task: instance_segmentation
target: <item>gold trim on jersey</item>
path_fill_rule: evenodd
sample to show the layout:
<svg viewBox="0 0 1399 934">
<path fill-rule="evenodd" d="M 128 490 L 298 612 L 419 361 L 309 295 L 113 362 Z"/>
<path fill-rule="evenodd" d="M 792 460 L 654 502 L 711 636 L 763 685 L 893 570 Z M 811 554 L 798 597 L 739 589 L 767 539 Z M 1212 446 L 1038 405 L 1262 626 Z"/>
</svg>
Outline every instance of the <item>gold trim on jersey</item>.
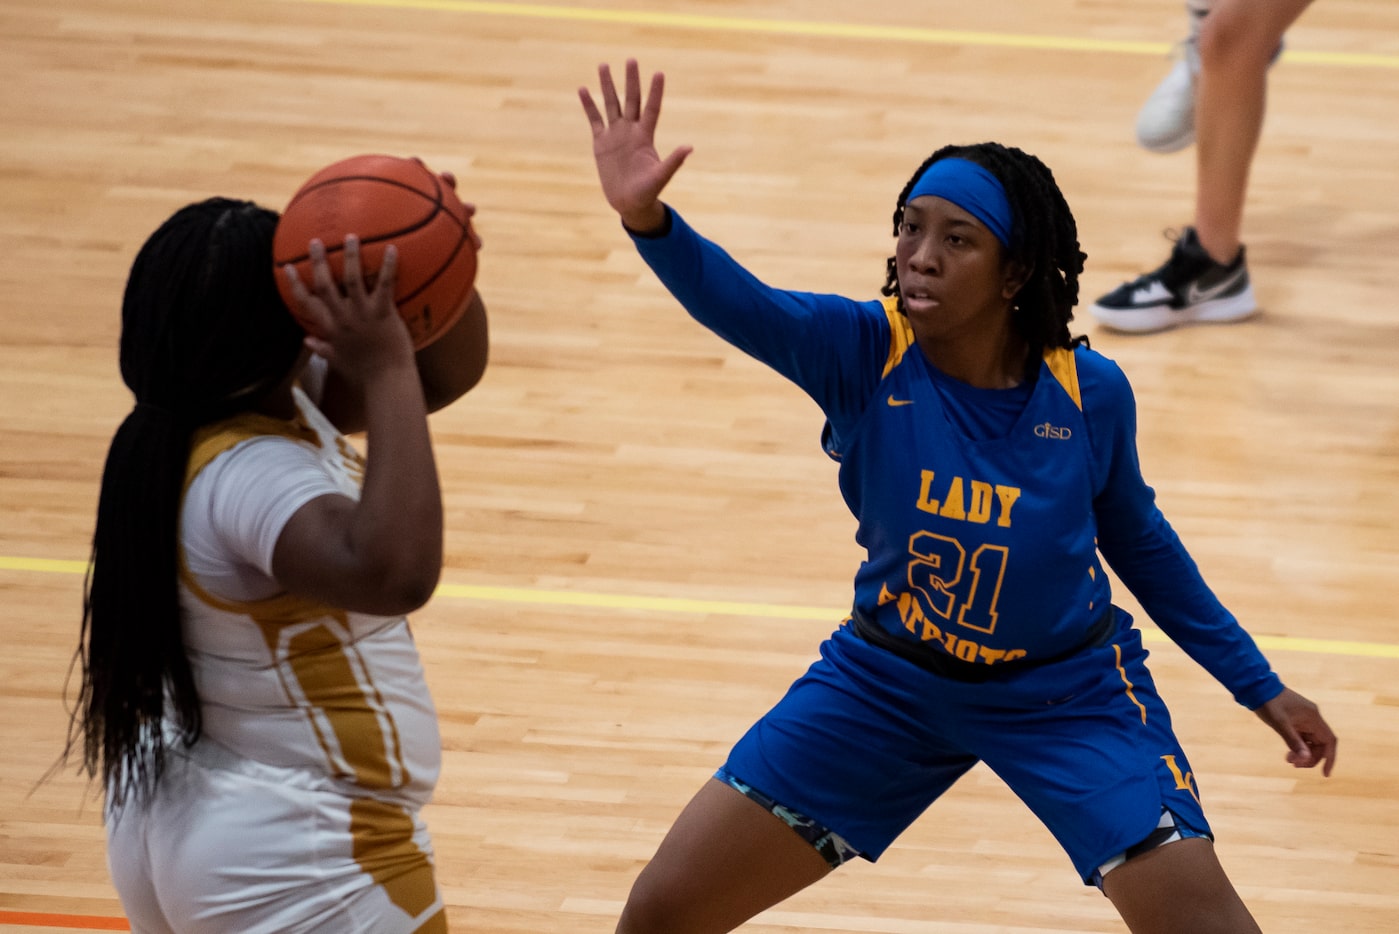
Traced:
<svg viewBox="0 0 1399 934">
<path fill-rule="evenodd" d="M 441 908 L 425 922 L 414 931 L 413 934 L 445 934 L 449 930 L 447 925 L 445 908 Z"/>
<path fill-rule="evenodd" d="M 269 435 L 289 438 L 311 444 L 318 448 L 324 447 L 320 436 L 299 414 L 295 420 L 280 419 L 258 413 L 247 412 L 200 428 L 194 434 L 184 482 L 185 495 L 198 474 L 219 455 L 248 440 Z M 201 587 L 188 568 L 183 548 L 178 549 L 179 573 L 182 581 L 201 602 L 227 612 L 251 615 L 262 621 L 287 623 L 314 619 L 337 612 L 335 607 L 290 594 L 282 594 L 256 601 L 231 601 L 220 598 Z"/>
<path fill-rule="evenodd" d="M 1051 373 L 1065 390 L 1081 412 L 1083 407 L 1074 351 L 1072 348 L 1052 348 L 1044 353 L 1044 360 Z"/>
<path fill-rule="evenodd" d="M 1134 691 L 1134 685 L 1129 678 L 1122 661 L 1122 650 L 1120 645 L 1114 643 L 1113 647 L 1115 655 L 1115 665 L 1125 687 L 1125 694 L 1138 709 L 1143 723 L 1147 723 L 1147 710 L 1137 698 Z"/>
<path fill-rule="evenodd" d="M 321 439 L 315 430 L 299 415 L 293 420 L 288 420 L 253 412 L 245 412 L 230 418 L 201 427 L 194 434 L 186 475 L 186 487 L 211 460 L 242 441 L 269 435 L 288 437 L 321 447 Z"/>
<path fill-rule="evenodd" d="M 883 307 L 891 329 L 890 345 L 881 377 L 886 377 L 900 362 L 915 340 L 913 330 L 907 318 L 898 308 L 898 299 L 896 295 L 883 299 Z"/>
<path fill-rule="evenodd" d="M 890 343 L 881 378 L 887 377 L 900 362 L 915 342 L 915 336 L 908 318 L 898 308 L 897 296 L 883 298 L 883 307 L 890 326 Z M 1068 394 L 1081 412 L 1083 407 L 1074 352 L 1073 348 L 1052 348 L 1045 351 L 1043 359 L 1052 374 Z"/>
<path fill-rule="evenodd" d="M 328 621 L 307 626 L 270 624 L 257 620 L 281 672 L 290 671 L 291 683 L 283 677 L 283 685 L 291 699 L 306 711 L 326 757 L 344 777 L 365 788 L 386 789 L 402 787 L 409 779 L 398 729 L 357 650 L 331 628 Z M 331 744 L 320 722 L 323 717 L 335 743 Z"/>
<path fill-rule="evenodd" d="M 411 814 L 402 806 L 368 798 L 356 798 L 350 804 L 352 852 L 355 861 L 387 894 L 391 902 L 414 919 L 434 906 L 438 899 L 433 863 L 413 840 L 415 828 Z M 446 930 L 444 917 L 437 913 L 418 930 Z"/>
</svg>

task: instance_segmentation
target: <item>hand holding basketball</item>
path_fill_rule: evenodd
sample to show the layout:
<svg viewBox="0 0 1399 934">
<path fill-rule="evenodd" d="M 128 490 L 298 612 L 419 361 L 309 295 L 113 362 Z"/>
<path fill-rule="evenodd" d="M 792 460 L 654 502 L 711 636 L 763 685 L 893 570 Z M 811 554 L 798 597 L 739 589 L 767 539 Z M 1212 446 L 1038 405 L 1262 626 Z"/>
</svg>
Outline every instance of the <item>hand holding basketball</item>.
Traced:
<svg viewBox="0 0 1399 934">
<path fill-rule="evenodd" d="M 399 255 L 393 300 L 408 328 L 415 349 L 422 349 L 446 331 L 460 318 L 474 289 L 479 241 L 470 223 L 474 209 L 459 200 L 451 174 L 435 174 L 419 160 L 383 155 L 362 155 L 343 160 L 317 172 L 296 192 L 283 213 L 274 236 L 274 264 L 295 266 L 305 282 L 311 280 L 312 260 L 307 244 L 314 239 L 323 242 L 331 276 L 344 282 L 346 236 L 356 236 L 365 283 L 372 284 L 382 265 L 387 246 L 396 245 Z M 279 273 L 278 280 L 284 301 L 306 329 L 314 334 L 315 322 L 304 319 L 285 276 Z"/>
<path fill-rule="evenodd" d="M 295 267 L 289 263 L 282 268 L 284 287 L 291 293 L 298 316 L 308 327 L 307 347 L 326 359 L 349 379 L 365 379 L 394 366 L 414 367 L 413 350 L 406 324 L 398 314 L 392 297 L 397 281 L 397 249 L 387 245 L 373 286 L 367 284 L 362 269 L 358 238 L 346 236 L 341 249 L 343 272 L 338 283 L 332 275 L 325 246 L 317 239 L 310 243 L 311 282 L 309 287 L 300 277 Z"/>
</svg>

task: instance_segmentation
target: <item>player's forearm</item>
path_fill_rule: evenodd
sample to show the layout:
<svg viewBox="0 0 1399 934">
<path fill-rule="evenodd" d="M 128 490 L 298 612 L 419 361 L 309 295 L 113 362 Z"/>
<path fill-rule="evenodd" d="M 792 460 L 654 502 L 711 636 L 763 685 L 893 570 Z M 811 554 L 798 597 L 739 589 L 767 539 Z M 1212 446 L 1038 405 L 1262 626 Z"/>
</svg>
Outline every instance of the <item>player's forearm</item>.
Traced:
<svg viewBox="0 0 1399 934">
<path fill-rule="evenodd" d="M 399 367 L 379 375 L 365 389 L 368 456 L 361 498 L 350 534 L 351 548 L 360 555 L 360 564 L 377 577 L 384 591 L 413 609 L 428 600 L 440 576 L 443 544 L 443 519 L 440 487 L 427 421 L 422 387 L 415 368 Z"/>
</svg>

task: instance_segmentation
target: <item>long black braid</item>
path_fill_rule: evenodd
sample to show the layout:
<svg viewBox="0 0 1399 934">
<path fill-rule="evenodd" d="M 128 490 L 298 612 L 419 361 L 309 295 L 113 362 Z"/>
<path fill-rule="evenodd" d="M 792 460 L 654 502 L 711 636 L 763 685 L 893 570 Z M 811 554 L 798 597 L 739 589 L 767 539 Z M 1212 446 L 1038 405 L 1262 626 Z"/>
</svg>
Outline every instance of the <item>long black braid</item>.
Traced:
<svg viewBox="0 0 1399 934">
<path fill-rule="evenodd" d="M 992 142 L 969 145 L 948 145 L 936 151 L 918 168 L 900 193 L 893 216 L 894 235 L 899 233 L 908 196 L 927 168 L 943 158 L 962 158 L 976 163 L 995 175 L 1005 189 L 1015 220 L 1008 256 L 1032 272 L 1012 303 L 1012 322 L 1027 344 L 1026 379 L 1035 379 L 1044 350 L 1088 343 L 1085 336 L 1071 337 L 1069 327 L 1079 290 L 1078 279 L 1087 256 L 1080 250 L 1075 219 L 1049 168 L 1041 160 L 1019 149 Z M 896 260 L 888 258 L 886 283 L 881 292 L 887 296 L 898 295 Z"/>
<path fill-rule="evenodd" d="M 217 198 L 183 207 L 150 236 L 134 260 L 123 298 L 119 369 L 136 402 L 114 435 L 104 467 L 92 551 L 85 586 L 79 653 L 84 678 L 68 736 L 68 753 L 81 741 L 83 772 L 102 778 L 111 802 L 119 805 L 129 792 L 150 793 L 163 772 L 167 743 L 162 729 L 168 720 L 187 744 L 198 737 L 201 726 L 199 701 L 182 639 L 177 580 L 178 519 L 190 442 L 195 428 L 252 406 L 286 378 L 300 353 L 303 335 L 278 295 L 272 264 L 272 238 L 279 215 L 249 202 Z"/>
</svg>

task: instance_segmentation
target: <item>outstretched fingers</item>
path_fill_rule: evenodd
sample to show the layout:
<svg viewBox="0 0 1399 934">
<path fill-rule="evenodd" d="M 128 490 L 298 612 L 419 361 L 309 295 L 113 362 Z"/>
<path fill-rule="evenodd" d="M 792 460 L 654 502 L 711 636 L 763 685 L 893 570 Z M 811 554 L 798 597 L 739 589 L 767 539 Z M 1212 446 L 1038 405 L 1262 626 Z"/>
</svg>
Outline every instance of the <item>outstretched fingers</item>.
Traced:
<svg viewBox="0 0 1399 934">
<path fill-rule="evenodd" d="M 396 312 L 394 305 L 394 300 L 396 289 L 396 276 L 398 261 L 398 251 L 396 245 L 388 244 L 384 251 L 375 281 L 374 293 L 375 297 L 388 306 L 389 310 Z"/>
<path fill-rule="evenodd" d="M 652 75 L 650 87 L 645 104 L 640 116 L 640 122 L 649 134 L 653 135 L 658 124 L 664 89 L 664 73 L 656 72 Z M 634 66 L 636 62 L 630 62 L 629 67 Z M 636 83 L 639 89 L 639 76 Z"/>
<path fill-rule="evenodd" d="M 330 324 L 329 314 L 324 302 L 302 281 L 294 264 L 287 263 L 282 266 L 282 274 L 288 283 L 299 312 L 299 316 L 307 330 L 313 333 L 323 333 Z M 325 251 L 322 242 L 318 239 L 313 239 L 309 245 L 309 255 L 312 261 L 312 283 L 318 290 L 320 287 L 316 280 L 319 264 L 324 262 Z"/>
<path fill-rule="evenodd" d="M 339 301 L 340 295 L 329 268 L 324 245 L 319 239 L 312 239 L 308 247 L 308 254 L 311 261 L 311 281 L 310 286 L 300 278 L 295 265 L 289 263 L 282 266 L 282 274 L 289 284 L 297 309 L 297 317 L 306 331 L 305 345 L 320 354 L 325 346 L 324 336 L 330 333 L 334 326 L 334 316 L 331 305 Z"/>
<path fill-rule="evenodd" d="M 609 66 L 605 63 L 598 65 L 599 85 L 604 105 L 600 109 L 586 86 L 578 89 L 580 100 L 595 136 L 601 134 L 610 126 L 620 121 L 638 122 L 649 131 L 653 133 L 658 122 L 664 81 L 663 73 L 658 72 L 653 75 L 650 90 L 643 104 L 639 64 L 634 58 L 626 61 L 623 96 L 619 97 Z"/>
<path fill-rule="evenodd" d="M 606 132 L 606 123 L 588 88 L 581 86 L 578 90 L 579 97 L 586 116 L 589 122 L 592 133 L 595 138 Z"/>
<path fill-rule="evenodd" d="M 601 92 L 603 96 L 604 109 L 608 125 L 620 119 L 622 115 L 621 108 L 611 73 L 609 64 L 601 63 L 598 70 Z"/>
<path fill-rule="evenodd" d="M 660 164 L 658 191 L 665 188 L 673 177 L 678 171 L 693 150 L 693 147 L 687 145 L 678 147 L 674 150 Z"/>
<path fill-rule="evenodd" d="M 324 317 L 329 318 L 329 306 L 339 298 L 340 292 L 330 269 L 325 245 L 320 240 L 312 240 L 308 250 L 312 265 L 312 291 L 324 310 Z"/>
<path fill-rule="evenodd" d="M 641 98 L 639 65 L 636 59 L 628 59 L 625 68 L 625 105 L 624 116 L 630 120 L 639 120 L 641 115 Z"/>
<path fill-rule="evenodd" d="M 362 301 L 366 291 L 364 284 L 360 251 L 360 243 L 357 236 L 349 234 L 344 238 L 343 251 L 343 267 L 342 280 L 345 293 L 352 303 L 357 303 Z"/>
</svg>

